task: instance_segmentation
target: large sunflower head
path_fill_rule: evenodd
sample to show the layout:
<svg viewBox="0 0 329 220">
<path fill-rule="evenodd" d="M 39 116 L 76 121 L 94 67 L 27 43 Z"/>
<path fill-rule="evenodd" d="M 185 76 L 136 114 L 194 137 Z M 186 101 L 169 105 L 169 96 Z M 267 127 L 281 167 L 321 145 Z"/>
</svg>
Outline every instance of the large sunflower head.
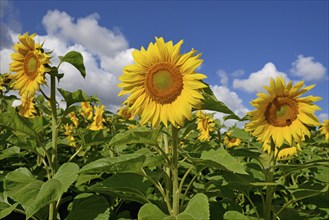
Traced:
<svg viewBox="0 0 329 220">
<path fill-rule="evenodd" d="M 209 115 L 205 113 L 202 111 L 197 111 L 196 116 L 197 114 L 197 124 L 198 122 L 197 129 L 198 129 L 200 133 L 198 137 L 199 140 L 202 141 L 209 141 L 210 139 L 210 132 L 214 131 L 215 129 L 215 125 L 214 120 L 212 115 Z"/>
<path fill-rule="evenodd" d="M 10 65 L 10 71 L 17 72 L 10 77 L 13 79 L 12 88 L 19 91 L 20 95 L 28 96 L 30 97 L 35 95 L 35 91 L 39 90 L 40 84 L 46 84 L 44 73 L 49 70 L 44 66 L 50 63 L 50 56 L 43 51 L 42 45 L 35 43 L 34 38 L 36 34 L 28 35 L 28 33 L 23 34 L 18 37 L 20 42 L 16 43 L 13 47 L 15 51 L 11 56 L 13 61 Z"/>
<path fill-rule="evenodd" d="M 277 77 L 276 80 L 271 79 L 270 86 L 264 86 L 268 93 L 269 94 L 261 93 L 257 94 L 258 97 L 250 103 L 256 108 L 256 110 L 249 112 L 250 122 L 246 124 L 246 130 L 251 132 L 259 141 L 264 142 L 272 139 L 277 147 L 281 147 L 285 140 L 290 146 L 295 142 L 302 142 L 306 136 L 310 137 L 310 132 L 306 126 L 318 126 L 319 122 L 314 112 L 321 109 L 312 103 L 321 99 L 321 97 L 312 96 L 300 97 L 300 96 L 314 87 L 313 85 L 302 88 L 305 82 L 301 81 L 294 85 L 293 86 L 291 81 L 286 85 L 282 77 Z"/>
<path fill-rule="evenodd" d="M 241 139 L 237 138 L 233 136 L 232 137 L 232 132 L 228 131 L 228 133 L 227 131 L 224 137 L 224 144 L 225 144 L 227 148 L 231 148 L 235 146 L 239 146 L 241 143 Z"/>
<path fill-rule="evenodd" d="M 324 120 L 324 121 L 319 130 L 320 130 L 321 134 L 323 134 L 325 136 L 325 140 L 329 140 L 329 120 Z"/>
<path fill-rule="evenodd" d="M 199 106 L 204 98 L 199 91 L 207 86 L 201 80 L 207 76 L 195 72 L 202 62 L 195 50 L 189 52 L 184 54 L 180 54 L 180 49 L 183 42 L 182 40 L 173 46 L 173 41 L 165 42 L 163 38 L 156 38 L 156 43 L 150 43 L 146 50 L 142 47 L 140 51 L 135 49 L 133 56 L 135 63 L 124 68 L 123 74 L 118 78 L 122 81 L 118 86 L 123 89 L 118 95 L 130 94 L 125 103 L 130 107 L 133 114 L 141 116 L 141 125 L 151 121 L 152 126 L 157 126 L 162 122 L 166 127 L 170 121 L 176 127 L 184 125 L 185 119 L 192 120 L 192 108 Z"/>
</svg>

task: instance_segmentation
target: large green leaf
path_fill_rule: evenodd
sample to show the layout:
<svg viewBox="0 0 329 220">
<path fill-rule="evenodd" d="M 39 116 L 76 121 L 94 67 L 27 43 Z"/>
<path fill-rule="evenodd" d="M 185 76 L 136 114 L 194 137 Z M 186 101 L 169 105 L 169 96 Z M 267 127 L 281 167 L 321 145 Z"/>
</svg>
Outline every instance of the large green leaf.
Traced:
<svg viewBox="0 0 329 220">
<path fill-rule="evenodd" d="M 129 200 L 136 201 L 140 203 L 148 203 L 147 194 L 148 189 L 153 185 L 147 180 L 140 175 L 133 173 L 119 173 L 113 175 L 102 182 L 96 184 L 90 187 L 89 190 L 92 191 L 106 194 Z"/>
<path fill-rule="evenodd" d="M 84 67 L 83 59 L 83 55 L 82 57 L 81 53 L 74 51 L 69 51 L 64 57 L 60 56 L 59 57 L 61 63 L 64 62 L 66 62 L 71 64 L 78 69 L 82 76 L 85 78 L 86 74 L 85 65 Z"/>
<path fill-rule="evenodd" d="M 67 110 L 72 104 L 86 101 L 90 101 L 91 99 L 86 93 L 81 90 L 79 90 L 72 92 L 67 91 L 63 89 L 59 88 L 58 90 L 61 94 L 65 100 L 67 105 Z"/>
<path fill-rule="evenodd" d="M 176 216 L 173 216 L 167 215 L 160 210 L 156 205 L 149 203 L 143 205 L 139 211 L 138 215 L 138 219 L 141 220 L 209 220 L 210 216 L 209 209 L 209 205 L 207 196 L 201 193 L 198 193 L 190 200 L 185 210 L 181 213 Z"/>
<path fill-rule="evenodd" d="M 209 86 L 207 88 L 203 89 L 203 95 L 204 99 L 201 109 L 206 110 L 210 110 L 227 114 L 229 114 L 229 119 L 232 119 L 241 120 L 238 116 L 233 113 L 224 103 L 218 100 L 212 91 Z"/>
<path fill-rule="evenodd" d="M 36 131 L 32 128 L 33 126 L 31 122 L 28 121 L 30 120 L 21 117 L 16 113 L 12 112 L 14 113 L 5 112 L 7 113 L 1 113 L 0 116 L 0 125 L 8 128 L 18 132 L 32 137 L 36 137 L 37 135 Z"/>
<path fill-rule="evenodd" d="M 66 219 L 67 220 L 77 220 L 75 219 L 84 220 L 91 220 L 89 219 L 98 220 L 108 220 L 109 218 L 109 208 L 110 206 L 108 202 L 101 196 L 89 193 L 84 193 L 80 194 L 74 198 L 73 203 L 72 209 Z"/>
<path fill-rule="evenodd" d="M 238 128 L 237 128 L 232 132 L 232 136 L 233 136 L 242 140 L 249 140 L 251 138 L 250 134 L 242 129 Z"/>
<path fill-rule="evenodd" d="M 144 204 L 140 209 L 138 213 L 138 219 L 141 220 L 161 220 L 169 216 L 165 214 L 157 207 L 157 206 L 151 203 L 146 203 L 148 204 Z"/>
<path fill-rule="evenodd" d="M 108 158 L 103 158 L 92 162 L 88 164 L 81 168 L 80 172 L 83 173 L 93 173 L 106 172 L 110 173 L 117 172 L 140 172 L 142 166 L 146 158 L 144 155 L 136 153 L 132 154 L 129 154 L 116 157 Z"/>
<path fill-rule="evenodd" d="M 156 139 L 157 133 L 158 135 L 158 130 L 151 130 L 147 128 L 143 127 L 139 127 L 137 128 L 131 129 L 123 133 L 119 133 L 113 137 L 113 138 L 110 143 L 110 145 L 114 146 L 115 145 L 121 145 L 132 144 L 141 143 L 145 144 L 156 145 L 158 144 Z"/>
<path fill-rule="evenodd" d="M 20 204 L 21 204 L 25 211 L 26 219 L 30 218 L 32 216 L 42 208 L 50 203 L 50 202 L 55 201 L 60 197 L 77 178 L 78 166 L 72 163 L 66 163 L 61 166 L 58 171 L 53 178 L 45 182 L 36 179 L 27 168 L 19 168 L 7 174 L 4 180 L 4 187 L 6 194 Z"/>
<path fill-rule="evenodd" d="M 208 151 L 203 151 L 200 160 L 195 161 L 198 163 L 202 163 L 209 166 L 216 167 L 216 168 L 228 170 L 235 173 L 243 174 L 247 174 L 245 170 L 245 168 L 237 159 L 230 155 L 227 151 L 223 149 L 220 149 L 214 150 L 213 149 Z"/>
<path fill-rule="evenodd" d="M 201 193 L 198 193 L 189 201 L 187 206 L 186 209 L 180 214 L 187 214 L 193 217 L 193 219 L 198 220 L 207 220 L 210 218 L 209 205 L 208 199 L 207 196 Z"/>
</svg>

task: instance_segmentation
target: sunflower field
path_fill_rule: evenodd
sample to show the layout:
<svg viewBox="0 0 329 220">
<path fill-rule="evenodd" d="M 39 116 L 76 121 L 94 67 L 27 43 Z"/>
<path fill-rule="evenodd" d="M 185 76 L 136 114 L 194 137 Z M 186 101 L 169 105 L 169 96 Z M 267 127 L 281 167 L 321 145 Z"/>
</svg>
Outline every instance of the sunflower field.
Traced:
<svg viewBox="0 0 329 220">
<path fill-rule="evenodd" d="M 58 83 L 67 73 L 58 71 L 63 62 L 74 66 L 85 78 L 86 72 L 82 55 L 76 51 L 69 51 L 61 56 L 57 65 L 52 64 L 52 53 L 34 40 L 35 35 L 26 33 L 18 37 L 18 42 L 13 47 L 15 51 L 11 56 L 10 73 L 1 73 L 0 78 L 0 178 L 1 184 L 0 219 L 28 219 L 105 220 L 112 219 L 169 220 L 274 219 L 329 219 L 329 196 L 328 192 L 329 174 L 329 121 L 319 122 L 315 112 L 321 109 L 315 104 L 321 97 L 303 94 L 310 92 L 314 85 L 304 86 L 304 82 L 286 82 L 280 76 L 264 84 L 264 93 L 258 93 L 256 99 L 250 102 L 255 109 L 242 118 L 238 117 L 225 104 L 216 98 L 208 85 L 202 80 L 208 77 L 196 71 L 202 62 L 201 55 L 194 49 L 184 54 L 180 50 L 183 40 L 175 44 L 158 37 L 145 48 L 133 51 L 134 64 L 125 67 L 119 79 L 120 96 L 124 96 L 125 100 L 117 113 L 106 109 L 97 96 L 89 96 L 83 90 L 69 91 L 58 87 Z M 224 122 L 229 119 L 244 123 L 244 127 L 238 126 L 225 127 Z M 214 113 L 222 113 L 226 116 L 220 120 L 214 117 Z"/>
</svg>

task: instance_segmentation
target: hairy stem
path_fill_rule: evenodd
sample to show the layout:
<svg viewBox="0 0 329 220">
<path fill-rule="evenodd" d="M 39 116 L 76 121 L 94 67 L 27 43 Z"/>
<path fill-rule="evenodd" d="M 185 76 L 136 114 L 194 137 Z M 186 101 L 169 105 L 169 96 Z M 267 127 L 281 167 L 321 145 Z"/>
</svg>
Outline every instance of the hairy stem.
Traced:
<svg viewBox="0 0 329 220">
<path fill-rule="evenodd" d="M 175 216 L 179 214 L 179 194 L 180 194 L 179 190 L 178 171 L 178 130 L 176 127 L 172 126 L 172 161 L 171 168 L 172 176 L 173 192 L 172 190 L 173 196 L 173 198 L 172 209 L 173 207 L 172 214 Z"/>
<path fill-rule="evenodd" d="M 265 220 L 270 220 L 271 218 L 271 209 L 273 194 L 274 192 L 273 187 L 272 185 L 268 185 L 266 189 L 266 195 L 265 208 L 265 212 L 264 217 L 265 215 Z M 271 147 L 270 158 L 270 162 L 268 171 L 267 176 L 267 182 L 273 182 L 273 177 L 275 162 L 276 157 L 275 156 L 275 144 L 273 140 L 271 138 Z"/>
</svg>

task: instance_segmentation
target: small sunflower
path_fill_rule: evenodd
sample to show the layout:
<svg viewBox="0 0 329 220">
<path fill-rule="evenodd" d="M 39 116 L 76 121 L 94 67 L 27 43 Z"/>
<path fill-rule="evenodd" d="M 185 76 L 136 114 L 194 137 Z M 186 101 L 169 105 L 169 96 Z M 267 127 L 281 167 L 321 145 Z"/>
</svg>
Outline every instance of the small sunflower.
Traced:
<svg viewBox="0 0 329 220">
<path fill-rule="evenodd" d="M 16 43 L 13 47 L 15 51 L 11 56 L 13 61 L 10 65 L 10 71 L 17 73 L 10 76 L 14 80 L 12 84 L 13 89 L 18 90 L 20 95 L 32 97 L 39 88 L 41 84 L 46 84 L 44 73 L 50 71 L 44 66 L 50 63 L 50 56 L 43 52 L 42 45 L 35 43 L 34 38 L 36 34 L 28 35 L 28 33 L 23 34 L 18 37 L 20 42 Z"/>
<path fill-rule="evenodd" d="M 329 140 L 329 120 L 324 120 L 324 121 L 319 130 L 320 130 L 321 134 L 323 134 L 325 136 L 325 140 Z"/>
<path fill-rule="evenodd" d="M 122 117 L 124 119 L 129 120 L 133 120 L 135 117 L 134 113 L 133 115 L 132 113 L 128 106 L 124 106 L 120 108 L 118 112 L 118 115 Z"/>
<path fill-rule="evenodd" d="M 185 119 L 192 120 L 192 107 L 197 108 L 201 103 L 204 98 L 200 91 L 207 87 L 201 80 L 207 76 L 195 72 L 202 62 L 199 58 L 201 54 L 195 55 L 196 51 L 192 49 L 189 53 L 180 54 L 180 49 L 183 42 L 182 40 L 173 46 L 173 41 L 165 42 L 163 38 L 156 38 L 156 43 L 150 43 L 146 51 L 142 46 L 141 51 L 137 50 L 133 51 L 133 56 L 135 63 L 124 68 L 124 73 L 118 78 L 122 82 L 117 86 L 123 89 L 117 96 L 125 95 L 130 93 L 130 95 L 124 103 L 130 106 L 132 113 L 141 117 L 141 125 L 151 121 L 152 126 L 158 126 L 161 122 L 168 127 L 168 120 L 174 127 L 183 126 Z"/>
<path fill-rule="evenodd" d="M 285 140 L 291 147 L 295 142 L 299 143 L 303 141 L 306 136 L 310 137 L 310 132 L 306 126 L 318 126 L 319 122 L 317 118 L 314 114 L 316 110 L 320 110 L 320 108 L 312 103 L 321 99 L 321 97 L 314 96 L 299 97 L 304 93 L 312 89 L 315 85 L 308 86 L 302 89 L 301 89 L 305 82 L 302 81 L 292 86 L 292 80 L 286 85 L 282 77 L 277 77 L 276 80 L 271 79 L 270 86 L 263 86 L 269 94 L 261 93 L 257 94 L 258 97 L 250 103 L 256 108 L 256 110 L 249 112 L 250 122 L 246 124 L 246 131 L 251 132 L 253 136 L 257 137 L 257 141 L 266 142 L 272 138 L 276 147 L 281 147 Z"/>
<path fill-rule="evenodd" d="M 201 141 L 210 141 L 210 132 L 214 131 L 215 129 L 215 124 L 213 118 L 213 116 L 207 114 L 202 111 L 197 111 L 196 116 L 197 114 L 197 124 L 198 122 L 197 129 L 199 130 L 200 134 L 197 138 Z"/>
<path fill-rule="evenodd" d="M 91 130 L 100 130 L 104 128 L 104 126 L 103 122 L 105 122 L 105 119 L 103 117 L 105 106 L 103 105 L 99 106 L 95 106 L 94 109 L 95 107 L 95 113 L 94 120 L 90 127 L 88 128 Z"/>
<path fill-rule="evenodd" d="M 91 102 L 81 102 L 81 115 L 89 120 L 91 120 L 93 117 L 93 109 L 90 103 Z"/>
<path fill-rule="evenodd" d="M 68 115 L 70 119 L 73 123 L 75 126 L 76 127 L 78 127 L 79 121 L 75 113 L 76 112 L 70 112 Z"/>
<path fill-rule="evenodd" d="M 23 117 L 30 118 L 34 118 L 37 113 L 37 112 L 33 99 L 35 98 L 31 97 L 27 97 L 23 96 L 21 99 L 22 104 L 18 107 L 19 111 L 19 115 Z"/>
<path fill-rule="evenodd" d="M 67 135 L 67 139 L 69 140 L 69 145 L 74 147 L 76 146 L 75 139 L 72 133 L 73 133 L 74 126 L 73 125 L 65 124 L 64 127 L 65 131 L 64 134 Z"/>
<path fill-rule="evenodd" d="M 228 148 L 234 147 L 235 146 L 239 146 L 241 144 L 241 140 L 238 138 L 232 136 L 232 132 L 228 131 L 224 137 L 224 143 L 227 147 Z"/>
</svg>

